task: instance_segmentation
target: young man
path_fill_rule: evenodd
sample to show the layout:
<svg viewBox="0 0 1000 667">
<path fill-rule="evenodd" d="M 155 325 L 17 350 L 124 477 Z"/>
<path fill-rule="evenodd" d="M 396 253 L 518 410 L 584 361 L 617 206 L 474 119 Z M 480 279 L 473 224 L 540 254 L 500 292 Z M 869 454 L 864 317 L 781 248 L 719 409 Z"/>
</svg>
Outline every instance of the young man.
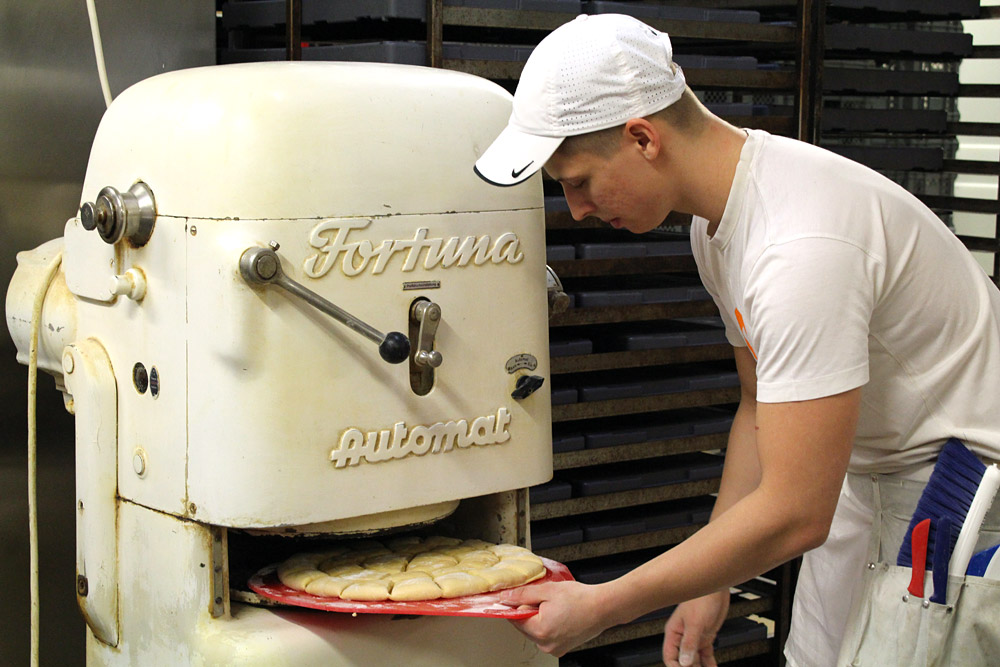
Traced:
<svg viewBox="0 0 1000 667">
<path fill-rule="evenodd" d="M 538 614 L 517 624 L 544 649 L 559 656 L 611 626 L 680 602 L 666 626 L 663 658 L 669 665 L 714 665 L 711 643 L 727 612 L 728 588 L 806 552 L 785 651 L 791 666 L 833 666 L 865 564 L 872 560 L 894 561 L 908 521 L 942 443 L 956 436 L 985 461 L 1000 459 L 1000 294 L 952 233 L 912 195 L 873 171 L 810 145 L 756 131 L 737 129 L 707 111 L 687 88 L 667 36 L 625 15 L 582 16 L 556 30 L 538 45 L 523 70 L 508 126 L 475 164 L 476 173 L 494 185 L 516 186 L 542 167 L 561 184 L 574 219 L 597 216 L 613 226 L 641 234 L 658 226 L 671 210 L 692 214 L 692 246 L 703 281 L 718 306 L 733 348 L 743 393 L 729 438 L 720 492 L 709 524 L 687 540 L 615 581 L 593 587 L 570 581 L 510 591 L 507 604 L 538 606 Z M 997 507 L 987 521 L 987 530 L 998 530 Z"/>
</svg>

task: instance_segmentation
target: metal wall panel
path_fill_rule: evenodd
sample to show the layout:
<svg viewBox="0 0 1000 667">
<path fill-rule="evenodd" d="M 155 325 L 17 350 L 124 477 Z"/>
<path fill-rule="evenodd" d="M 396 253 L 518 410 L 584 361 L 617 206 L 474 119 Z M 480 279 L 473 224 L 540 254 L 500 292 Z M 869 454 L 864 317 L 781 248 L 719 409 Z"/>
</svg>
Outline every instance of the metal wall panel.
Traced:
<svg viewBox="0 0 1000 667">
<path fill-rule="evenodd" d="M 90 146 L 105 107 L 99 83 L 85 0 L 0 0 L 0 294 L 5 294 L 16 264 L 14 254 L 62 234 L 63 226 L 79 205 Z M 39 501 L 41 593 L 41 664 L 83 665 L 84 630 L 74 591 L 73 423 L 50 379 L 43 373 L 39 379 Z M 135 82 L 164 71 L 216 63 L 216 6 L 211 0 L 96 0 L 112 96 Z M 0 333 L 0 434 L 0 496 L 0 560 L 4 565 L 0 588 L 7 593 L 1 619 L 0 650 L 4 664 L 28 664 L 29 640 L 28 563 L 25 443 L 26 371 L 16 363 L 14 347 L 5 325 Z"/>
</svg>

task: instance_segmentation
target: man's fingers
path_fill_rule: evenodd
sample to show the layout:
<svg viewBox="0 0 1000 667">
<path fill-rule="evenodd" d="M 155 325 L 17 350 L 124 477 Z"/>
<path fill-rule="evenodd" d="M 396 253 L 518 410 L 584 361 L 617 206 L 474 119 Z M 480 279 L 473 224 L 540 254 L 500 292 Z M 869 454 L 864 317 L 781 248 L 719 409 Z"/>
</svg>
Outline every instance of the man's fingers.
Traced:
<svg viewBox="0 0 1000 667">
<path fill-rule="evenodd" d="M 532 606 L 536 607 L 547 598 L 544 590 L 548 584 L 539 584 L 532 586 L 524 586 L 501 591 L 499 601 L 500 603 L 511 607 Z"/>
<path fill-rule="evenodd" d="M 690 667 L 695 664 L 696 657 L 698 656 L 701 637 L 701 628 L 695 628 L 686 628 L 680 643 L 678 661 L 681 667 Z"/>
</svg>

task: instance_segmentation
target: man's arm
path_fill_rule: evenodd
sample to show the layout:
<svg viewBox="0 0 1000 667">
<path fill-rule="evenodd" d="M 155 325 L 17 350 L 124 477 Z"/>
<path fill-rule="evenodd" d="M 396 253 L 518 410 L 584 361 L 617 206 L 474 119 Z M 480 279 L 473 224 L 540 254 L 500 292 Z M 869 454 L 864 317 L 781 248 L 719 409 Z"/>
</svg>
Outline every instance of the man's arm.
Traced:
<svg viewBox="0 0 1000 667">
<path fill-rule="evenodd" d="M 712 515 L 717 517 L 756 487 L 760 480 L 760 467 L 756 449 L 756 362 L 747 347 L 736 347 L 734 353 L 741 389 L 740 401 L 729 433 L 723 477 Z M 680 603 L 666 622 L 664 630 L 663 659 L 666 665 L 715 665 L 713 642 L 726 617 L 729 605 L 729 588 L 725 587 L 718 592 Z"/>
<path fill-rule="evenodd" d="M 832 396 L 800 402 L 755 403 L 755 441 L 760 473 L 747 475 L 733 467 L 740 458 L 745 466 L 753 463 L 748 440 L 730 441 L 737 446 L 727 456 L 723 485 L 711 522 L 682 543 L 614 581 L 591 586 L 573 582 L 547 583 L 506 591 L 502 598 L 507 605 L 538 605 L 537 615 L 513 623 L 545 651 L 560 655 L 614 625 L 626 623 L 646 613 L 724 589 L 761 574 L 824 542 L 828 533 L 851 452 L 859 412 L 861 387 Z M 742 427 L 734 423 L 737 434 L 746 433 L 746 422 L 741 419 Z"/>
<path fill-rule="evenodd" d="M 760 465 L 757 452 L 756 431 L 756 362 L 747 347 L 734 347 L 734 353 L 741 390 L 740 400 L 729 435 L 721 484 L 717 499 L 712 512 L 713 520 L 734 504 L 756 488 L 760 480 Z"/>
<path fill-rule="evenodd" d="M 756 404 L 756 446 L 760 467 L 759 484 L 729 506 L 717 507 L 711 522 L 688 540 L 616 580 L 603 585 L 609 608 L 617 610 L 611 624 L 626 622 L 650 611 L 745 581 L 823 543 L 828 532 L 850 456 L 859 411 L 861 388 L 857 388 L 834 396 L 799 402 Z M 745 490 L 749 480 L 739 475 L 728 480 L 730 488 L 720 502 L 730 502 Z"/>
</svg>

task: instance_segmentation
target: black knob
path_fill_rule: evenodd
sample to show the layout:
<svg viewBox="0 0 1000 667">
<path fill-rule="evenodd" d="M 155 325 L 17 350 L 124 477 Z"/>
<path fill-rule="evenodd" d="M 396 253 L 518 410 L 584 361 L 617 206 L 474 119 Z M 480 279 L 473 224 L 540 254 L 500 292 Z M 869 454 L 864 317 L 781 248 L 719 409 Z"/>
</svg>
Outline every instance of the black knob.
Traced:
<svg viewBox="0 0 1000 667">
<path fill-rule="evenodd" d="M 525 398 L 539 389 L 544 384 L 544 378 L 533 375 L 523 375 L 517 379 L 515 389 L 511 395 L 513 399 L 520 400 Z"/>
<path fill-rule="evenodd" d="M 379 346 L 379 352 L 381 357 L 389 363 L 397 364 L 402 362 L 408 358 L 410 353 L 410 343 L 407 337 L 403 334 L 399 332 L 389 332 Z"/>
</svg>

